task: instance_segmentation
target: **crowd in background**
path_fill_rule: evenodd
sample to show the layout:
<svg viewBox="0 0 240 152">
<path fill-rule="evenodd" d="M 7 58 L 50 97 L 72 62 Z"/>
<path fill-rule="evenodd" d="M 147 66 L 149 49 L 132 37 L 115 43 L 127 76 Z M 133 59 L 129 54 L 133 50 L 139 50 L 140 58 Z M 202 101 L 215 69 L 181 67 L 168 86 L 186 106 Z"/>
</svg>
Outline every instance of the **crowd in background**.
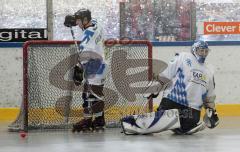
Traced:
<svg viewBox="0 0 240 152">
<path fill-rule="evenodd" d="M 207 1 L 177 0 L 167 1 L 169 0 L 100 0 L 96 1 L 88 0 L 71 0 L 67 1 L 61 0 L 53 0 L 53 12 L 54 16 L 53 21 L 53 38 L 57 40 L 64 40 L 71 39 L 71 35 L 68 29 L 63 26 L 64 15 L 73 13 L 81 7 L 86 7 L 92 11 L 93 16 L 95 16 L 102 25 L 104 29 L 104 34 L 106 38 L 110 38 L 129 37 L 135 39 L 144 39 L 164 41 L 185 41 L 193 39 L 197 37 L 203 37 L 207 40 L 240 40 L 240 35 L 220 35 L 204 36 L 196 33 L 197 23 L 207 21 L 239 21 L 240 17 L 239 6 L 240 8 L 240 3 L 233 2 L 211 3 Z M 1 0 L 0 13 L 0 23 L 1 21 L 0 29 L 9 28 L 46 28 L 47 26 L 46 0 L 38 0 L 37 6 L 34 0 Z"/>
</svg>

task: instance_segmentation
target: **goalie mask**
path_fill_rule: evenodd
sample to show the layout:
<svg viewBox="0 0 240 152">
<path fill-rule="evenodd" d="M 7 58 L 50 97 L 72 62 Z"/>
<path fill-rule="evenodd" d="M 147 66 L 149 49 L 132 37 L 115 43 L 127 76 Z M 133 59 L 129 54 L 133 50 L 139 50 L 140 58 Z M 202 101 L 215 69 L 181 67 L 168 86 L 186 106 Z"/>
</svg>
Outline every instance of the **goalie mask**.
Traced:
<svg viewBox="0 0 240 152">
<path fill-rule="evenodd" d="M 84 8 L 79 10 L 74 14 L 76 20 L 80 20 L 81 21 L 76 23 L 83 29 L 83 30 L 87 28 L 86 25 L 90 22 L 92 18 L 91 17 L 91 12 L 87 9 Z"/>
<path fill-rule="evenodd" d="M 208 46 L 207 42 L 203 41 L 200 40 L 200 41 L 195 42 L 192 46 L 192 47 L 191 51 L 194 56 L 195 56 L 198 61 L 198 62 L 203 64 L 204 63 L 207 56 L 210 50 L 208 47 Z"/>
</svg>

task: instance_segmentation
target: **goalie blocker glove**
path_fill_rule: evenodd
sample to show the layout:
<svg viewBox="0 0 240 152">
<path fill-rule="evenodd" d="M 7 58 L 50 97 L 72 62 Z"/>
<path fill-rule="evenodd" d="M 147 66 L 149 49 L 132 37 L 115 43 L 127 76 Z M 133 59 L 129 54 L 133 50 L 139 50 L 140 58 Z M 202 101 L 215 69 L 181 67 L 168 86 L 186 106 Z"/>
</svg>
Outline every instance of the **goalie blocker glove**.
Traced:
<svg viewBox="0 0 240 152">
<path fill-rule="evenodd" d="M 74 15 L 67 15 L 65 18 L 64 24 L 66 27 L 70 27 L 78 25 L 76 23 L 76 19 Z"/>
<path fill-rule="evenodd" d="M 83 69 L 77 65 L 74 67 L 73 80 L 75 85 L 77 86 L 81 85 L 81 84 L 83 80 Z"/>
<path fill-rule="evenodd" d="M 208 109 L 207 107 L 206 112 L 204 116 L 203 120 L 206 124 L 207 127 L 213 129 L 211 128 L 215 128 L 219 123 L 219 118 L 215 109 L 209 108 Z"/>
</svg>

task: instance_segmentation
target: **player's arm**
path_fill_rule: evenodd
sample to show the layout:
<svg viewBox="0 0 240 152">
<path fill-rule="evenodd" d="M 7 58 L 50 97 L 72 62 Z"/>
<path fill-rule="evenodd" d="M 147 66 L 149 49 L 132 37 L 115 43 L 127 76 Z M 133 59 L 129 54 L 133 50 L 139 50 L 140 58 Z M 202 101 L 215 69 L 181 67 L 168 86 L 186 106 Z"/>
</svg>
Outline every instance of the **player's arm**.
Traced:
<svg viewBox="0 0 240 152">
<path fill-rule="evenodd" d="M 205 102 L 207 103 L 207 107 L 206 105 L 205 110 L 206 108 L 205 113 L 203 120 L 206 124 L 208 128 L 215 128 L 219 123 L 219 119 L 218 114 L 215 107 L 215 102 L 214 104 L 215 97 L 208 97 Z"/>
<path fill-rule="evenodd" d="M 75 85 L 77 86 L 81 85 L 84 76 L 82 75 L 84 74 L 83 67 L 80 62 L 74 66 L 73 71 L 73 80 Z M 71 30 L 71 32 L 73 39 L 75 42 L 76 48 L 77 46 L 78 53 L 81 53 L 81 50 L 78 45 L 76 41 L 75 40 L 74 31 L 73 33 L 72 27 L 77 25 L 76 23 L 76 19 L 74 15 L 68 15 L 65 17 L 64 24 L 65 26 L 70 28 Z M 78 59 L 79 61 L 79 58 Z"/>
<path fill-rule="evenodd" d="M 182 67 L 182 63 L 184 58 L 184 54 L 180 53 L 180 54 L 177 53 L 170 61 L 168 64 L 168 66 L 163 72 L 159 74 L 159 78 L 163 77 L 168 79 L 171 80 L 176 76 L 177 72 L 178 69 Z"/>
<path fill-rule="evenodd" d="M 85 46 L 87 42 L 88 42 L 85 34 L 83 34 L 82 39 L 81 37 L 80 43 L 78 47 L 78 51 L 79 55 L 78 59 L 78 63 L 74 66 L 73 71 L 73 80 L 75 85 L 77 86 L 81 85 L 84 78 L 84 71 L 83 66 L 81 62 L 81 60 L 85 60 L 86 63 L 90 57 L 91 56 L 86 53 L 88 52 L 83 52 L 84 48 L 84 44 Z"/>
<path fill-rule="evenodd" d="M 158 84 L 151 83 L 149 87 L 148 85 L 148 90 L 144 91 L 147 92 L 144 96 L 148 98 L 155 98 L 159 95 L 160 91 L 161 91 L 165 88 L 170 84 L 172 79 L 173 79 L 177 72 L 178 67 L 181 66 L 181 59 L 182 57 L 178 54 L 168 63 L 168 67 L 161 73 L 158 75 L 154 75 L 153 78 Z"/>
<path fill-rule="evenodd" d="M 217 111 L 216 112 L 215 101 L 216 97 L 215 92 L 215 86 L 214 77 L 211 78 L 213 79 L 210 79 L 209 87 L 206 98 L 204 99 L 203 103 L 205 110 L 206 108 L 205 114 L 203 120 L 206 124 L 208 128 L 215 128 L 219 123 L 219 119 Z"/>
<path fill-rule="evenodd" d="M 163 89 L 167 86 L 170 81 L 168 78 L 164 77 L 157 76 L 159 77 L 156 78 L 155 76 L 154 82 L 151 81 L 148 85 L 146 90 L 144 92 L 144 97 L 149 99 L 152 98 L 156 98 Z"/>
<path fill-rule="evenodd" d="M 90 41 L 93 37 L 94 33 L 94 31 L 87 29 L 83 32 L 82 38 L 81 36 L 80 40 L 80 44 L 79 45 L 82 52 L 85 48 L 87 44 L 88 45 Z"/>
<path fill-rule="evenodd" d="M 182 61 L 183 55 L 181 54 L 176 54 L 172 60 L 168 63 L 168 67 L 161 73 L 155 78 L 158 82 L 164 86 L 166 86 L 170 84 L 172 79 L 176 76 L 177 72 L 177 71 L 180 67 L 181 69 L 182 63 L 181 59 Z"/>
</svg>

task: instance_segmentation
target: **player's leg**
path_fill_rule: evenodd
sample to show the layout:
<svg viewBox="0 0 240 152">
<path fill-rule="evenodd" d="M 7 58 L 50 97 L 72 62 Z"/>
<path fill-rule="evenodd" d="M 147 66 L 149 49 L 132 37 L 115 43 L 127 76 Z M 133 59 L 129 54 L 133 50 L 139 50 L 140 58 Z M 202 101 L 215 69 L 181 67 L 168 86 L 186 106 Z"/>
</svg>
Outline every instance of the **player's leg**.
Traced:
<svg viewBox="0 0 240 152">
<path fill-rule="evenodd" d="M 192 134 L 203 130 L 204 128 L 205 130 L 205 123 L 200 121 L 200 111 L 198 110 L 186 107 L 183 109 L 181 109 L 181 112 L 180 121 L 182 121 L 181 127 L 182 131 L 186 134 Z"/>
<path fill-rule="evenodd" d="M 84 113 L 84 119 L 82 120 L 78 123 L 74 125 L 74 128 L 79 128 L 83 130 L 93 130 L 102 129 L 105 125 L 104 112 L 103 91 L 103 83 L 105 79 L 106 73 L 106 64 L 101 61 L 101 60 L 96 59 L 92 59 L 87 62 L 87 63 L 83 64 L 84 69 L 85 73 L 84 75 L 85 81 L 83 94 L 82 94 Z M 92 120 L 93 115 L 94 116 L 94 120 L 92 122 Z"/>
<path fill-rule="evenodd" d="M 173 109 L 169 110 L 160 110 L 156 112 L 148 113 L 141 115 L 133 115 L 125 117 L 121 119 L 121 125 L 124 133 L 127 134 L 145 134 L 162 132 L 163 131 L 175 129 L 180 127 L 179 114 L 177 109 Z"/>
<path fill-rule="evenodd" d="M 103 109 L 104 109 L 104 102 L 102 101 L 103 95 L 103 83 L 105 79 L 106 74 L 107 66 L 102 60 L 98 59 L 90 59 L 90 60 L 82 65 L 82 66 L 84 70 L 84 83 L 85 81 L 82 97 L 83 101 L 84 117 L 81 121 L 73 125 L 73 131 L 80 131 L 91 130 L 99 127 L 103 127 L 105 124 Z M 94 114 L 95 118 L 92 122 L 92 117 Z"/>
<path fill-rule="evenodd" d="M 216 110 L 215 104 L 215 100 L 216 96 L 210 96 L 212 97 L 207 97 L 204 101 L 204 108 L 206 109 L 205 114 L 203 118 L 203 120 L 206 124 L 207 127 L 211 129 L 216 127 L 219 123 L 219 119 L 218 114 Z"/>
<path fill-rule="evenodd" d="M 200 111 L 194 109 L 188 108 L 184 109 L 181 109 L 180 112 L 181 113 L 180 116 L 181 127 L 172 131 L 176 133 L 177 134 L 185 134 L 189 135 L 203 130 L 205 129 L 205 123 L 200 121 Z"/>
<path fill-rule="evenodd" d="M 93 130 L 103 130 L 104 125 L 105 126 L 104 109 L 104 101 L 102 100 L 103 96 L 103 85 L 90 85 L 91 89 L 91 96 L 90 96 L 93 102 L 92 103 L 92 112 L 94 117 L 93 124 L 92 123 Z"/>
<path fill-rule="evenodd" d="M 92 104 L 92 112 L 94 117 L 93 124 L 92 126 L 93 130 L 103 130 L 104 126 L 105 126 L 104 109 L 104 103 L 103 99 L 104 95 L 103 92 L 104 86 L 104 82 L 106 78 L 107 69 L 107 65 L 106 64 L 102 62 L 103 63 L 99 66 L 97 66 L 98 68 L 92 76 L 88 77 L 87 81 L 88 81 L 89 86 L 89 90 L 91 94 L 91 101 L 93 101 Z M 93 65 L 92 67 L 94 67 Z"/>
<path fill-rule="evenodd" d="M 91 109 L 92 103 L 89 98 L 90 94 L 88 90 L 88 85 L 86 84 L 84 84 L 84 87 L 82 95 L 83 103 L 82 105 L 83 109 L 83 114 L 84 118 L 75 124 L 73 126 L 72 132 L 73 130 L 73 132 L 78 131 L 76 132 L 85 131 L 91 131 L 92 123 L 92 113 Z"/>
<path fill-rule="evenodd" d="M 162 109 L 166 110 L 173 109 L 179 109 L 180 122 L 181 126 L 181 127 L 178 128 L 173 130 L 176 134 L 192 134 L 202 130 L 205 128 L 205 124 L 204 123 L 199 121 L 200 119 L 200 111 L 190 108 L 186 106 L 181 105 L 166 98 L 163 98 L 158 109 Z"/>
</svg>

